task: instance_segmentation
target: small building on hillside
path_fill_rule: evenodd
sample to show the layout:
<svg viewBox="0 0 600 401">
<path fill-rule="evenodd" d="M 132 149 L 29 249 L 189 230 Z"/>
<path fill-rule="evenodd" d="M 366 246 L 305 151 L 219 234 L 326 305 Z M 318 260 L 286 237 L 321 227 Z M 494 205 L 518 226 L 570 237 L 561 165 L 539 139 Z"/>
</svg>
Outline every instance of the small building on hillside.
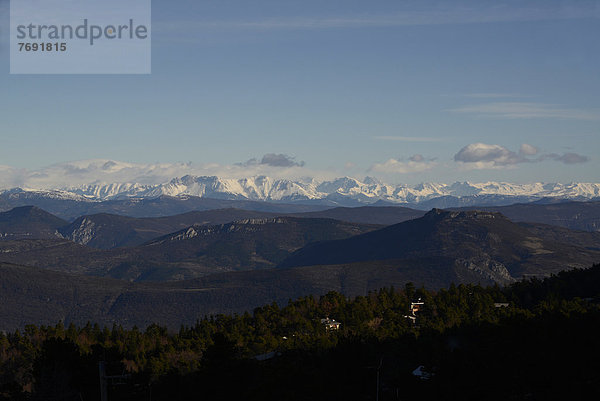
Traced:
<svg viewBox="0 0 600 401">
<path fill-rule="evenodd" d="M 413 316 L 415 316 L 417 313 L 421 311 L 424 306 L 424 302 L 423 302 L 420 297 L 416 302 L 411 302 L 410 311 Z"/>
<path fill-rule="evenodd" d="M 422 311 L 425 304 L 420 297 L 416 302 L 411 302 L 410 305 L 409 310 L 410 314 L 408 315 L 404 315 L 404 318 L 406 318 L 410 320 L 412 324 L 416 326 L 417 314 Z"/>
<path fill-rule="evenodd" d="M 326 330 L 339 330 L 341 323 L 327 317 L 320 320 L 321 324 L 325 325 Z"/>
</svg>

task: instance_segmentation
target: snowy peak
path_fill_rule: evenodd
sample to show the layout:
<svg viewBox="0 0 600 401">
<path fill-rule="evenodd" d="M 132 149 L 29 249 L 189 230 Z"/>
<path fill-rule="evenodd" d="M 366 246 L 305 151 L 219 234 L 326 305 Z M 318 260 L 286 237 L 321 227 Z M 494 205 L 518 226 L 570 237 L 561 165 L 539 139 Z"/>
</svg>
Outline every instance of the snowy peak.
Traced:
<svg viewBox="0 0 600 401">
<path fill-rule="evenodd" d="M 546 198 L 577 199 L 584 200 L 600 197 L 600 183 L 540 183 L 518 184 L 503 182 L 486 182 L 482 183 L 456 182 L 451 184 L 433 183 L 422 183 L 416 186 L 400 185 L 390 185 L 368 176 L 363 181 L 350 177 L 343 177 L 329 181 L 276 179 L 265 176 L 257 176 L 238 179 L 213 176 L 200 176 L 186 175 L 157 185 L 149 185 L 137 183 L 98 183 L 45 191 L 17 189 L 4 191 L 3 196 L 14 196 L 25 197 L 32 194 L 43 195 L 53 198 L 93 201 L 133 198 L 155 198 L 166 195 L 175 197 L 192 196 L 219 199 L 282 202 L 315 201 L 327 201 L 333 204 L 351 201 L 360 204 L 371 204 L 381 201 L 400 204 L 417 203 L 437 198 L 446 197 L 462 198 L 483 196 L 524 197 L 531 200 Z"/>
<path fill-rule="evenodd" d="M 122 183 L 114 183 L 105 185 L 97 184 L 92 184 L 68 189 L 66 190 L 74 194 L 95 199 L 109 199 L 120 196 L 122 197 L 128 194 L 137 194 L 146 190 L 150 187 L 138 184 Z"/>
</svg>

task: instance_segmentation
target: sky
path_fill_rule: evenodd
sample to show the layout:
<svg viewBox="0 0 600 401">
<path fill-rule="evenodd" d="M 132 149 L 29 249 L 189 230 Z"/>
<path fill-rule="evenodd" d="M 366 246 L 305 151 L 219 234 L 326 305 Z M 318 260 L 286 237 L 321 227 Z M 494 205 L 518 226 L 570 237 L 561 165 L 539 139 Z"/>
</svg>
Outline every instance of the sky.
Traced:
<svg viewBox="0 0 600 401">
<path fill-rule="evenodd" d="M 21 178 L 66 166 L 81 166 L 108 160 L 164 168 L 164 174 L 269 175 L 284 177 L 313 176 L 319 178 L 374 176 L 391 183 L 475 181 L 542 182 L 600 182 L 600 1 L 485 1 L 219 0 L 153 0 L 152 5 L 152 73 L 148 75 L 9 75 L 8 1 L 0 0 L 0 186 L 19 185 Z"/>
</svg>

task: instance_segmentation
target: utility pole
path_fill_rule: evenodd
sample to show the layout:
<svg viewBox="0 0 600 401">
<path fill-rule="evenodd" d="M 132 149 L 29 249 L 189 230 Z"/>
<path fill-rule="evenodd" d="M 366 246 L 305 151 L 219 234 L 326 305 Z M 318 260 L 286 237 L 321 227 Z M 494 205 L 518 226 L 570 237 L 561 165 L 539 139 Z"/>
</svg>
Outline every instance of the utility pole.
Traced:
<svg viewBox="0 0 600 401">
<path fill-rule="evenodd" d="M 382 365 L 383 357 L 381 357 L 380 360 L 379 366 L 377 367 L 376 376 L 377 377 L 376 384 L 376 401 L 379 401 L 379 383 L 380 373 L 380 369 Z"/>
<path fill-rule="evenodd" d="M 112 379 L 127 379 L 132 375 L 126 374 L 127 375 L 122 375 L 106 376 L 106 365 L 105 361 L 99 361 L 99 367 L 100 389 L 101 401 L 108 401 L 108 381 Z"/>
<path fill-rule="evenodd" d="M 99 365 L 100 387 L 101 401 L 108 401 L 107 386 L 107 381 L 105 369 L 105 362 L 100 360 Z"/>
</svg>

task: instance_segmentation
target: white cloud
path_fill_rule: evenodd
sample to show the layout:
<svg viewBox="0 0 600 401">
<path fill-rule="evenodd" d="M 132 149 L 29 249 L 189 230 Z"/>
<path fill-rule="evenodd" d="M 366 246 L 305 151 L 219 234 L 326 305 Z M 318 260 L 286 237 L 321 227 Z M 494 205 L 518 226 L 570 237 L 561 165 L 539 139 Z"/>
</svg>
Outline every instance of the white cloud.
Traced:
<svg viewBox="0 0 600 401">
<path fill-rule="evenodd" d="M 274 167 L 303 167 L 305 164 L 304 160 L 297 163 L 296 158 L 285 154 L 281 154 L 269 153 L 264 155 L 260 161 L 255 158 L 249 160 L 240 165 L 246 166 L 259 165 L 266 165 Z"/>
<path fill-rule="evenodd" d="M 337 174 L 333 171 L 325 171 L 306 169 L 301 162 L 296 162 L 291 158 L 272 157 L 267 155 L 260 160 L 253 163 L 230 164 L 208 163 L 201 164 L 189 163 L 132 163 L 103 159 L 86 160 L 61 163 L 35 170 L 17 169 L 7 166 L 0 167 L 0 189 L 6 189 L 18 187 L 33 189 L 59 189 L 91 184 L 126 183 L 136 183 L 144 185 L 154 185 L 167 182 L 173 178 L 187 175 L 204 176 L 217 176 L 221 178 L 239 178 L 265 175 L 274 178 L 300 179 L 306 177 L 313 177 L 317 179 L 333 179 Z"/>
<path fill-rule="evenodd" d="M 600 110 L 588 110 L 564 108 L 551 104 L 520 102 L 495 102 L 476 105 L 471 105 L 448 110 L 448 111 L 458 113 L 473 114 L 478 116 L 485 117 L 508 119 L 528 119 L 541 118 L 562 119 L 589 120 L 591 121 L 600 120 Z"/>
<path fill-rule="evenodd" d="M 566 153 L 561 155 L 555 154 L 547 154 L 532 158 L 539 153 L 538 148 L 529 144 L 522 144 L 518 152 L 512 151 L 498 144 L 472 143 L 464 147 L 454 156 L 454 160 L 459 163 L 461 167 L 468 169 L 491 169 L 510 168 L 522 163 L 534 163 L 549 160 L 558 161 L 567 164 L 583 163 L 588 161 L 588 157 L 574 153 Z"/>
<path fill-rule="evenodd" d="M 213 163 L 131 163 L 105 159 L 86 160 L 61 163 L 34 170 L 23 169 L 0 165 L 0 189 L 8 189 L 18 187 L 30 189 L 61 189 L 93 184 L 112 184 L 135 183 L 143 185 L 155 185 L 167 182 L 173 178 L 187 175 L 202 176 L 215 176 L 225 179 L 235 179 L 260 176 L 298 180 L 330 180 L 338 177 L 341 171 L 331 170 L 315 170 L 304 167 L 301 162 L 296 162 L 293 158 L 265 155 L 260 161 L 256 160 L 252 163 L 225 164 Z M 524 143 L 518 152 L 514 152 L 502 146 L 478 143 L 465 146 L 453 157 L 461 168 L 472 169 L 493 169 L 513 167 L 520 163 L 547 162 L 558 162 L 571 165 L 588 162 L 588 157 L 571 152 L 560 154 L 553 153 L 540 155 L 536 147 Z M 384 175 L 419 173 L 428 171 L 440 165 L 437 161 L 418 154 L 405 158 L 391 158 L 383 162 L 373 164 L 367 171 Z M 350 161 L 345 165 L 345 169 L 358 168 Z"/>
<path fill-rule="evenodd" d="M 561 162 L 565 164 L 580 164 L 589 161 L 589 158 L 586 156 L 570 152 L 562 154 L 555 154 L 555 153 L 542 156 L 540 160 L 545 160 L 549 159 Z"/>
<path fill-rule="evenodd" d="M 455 162 L 464 163 L 468 168 L 479 169 L 499 168 L 514 165 L 525 160 L 516 153 L 511 151 L 504 147 L 496 144 L 473 143 L 462 148 L 454 157 Z"/>
<path fill-rule="evenodd" d="M 537 154 L 538 152 L 538 148 L 528 144 L 522 144 L 520 148 L 519 153 L 523 155 L 528 155 L 528 156 Z"/>
<path fill-rule="evenodd" d="M 415 154 L 405 161 L 392 158 L 382 163 L 377 163 L 371 166 L 369 171 L 374 172 L 388 174 L 398 174 L 417 173 L 427 171 L 435 167 L 438 164 L 433 160 L 426 160 L 421 154 Z"/>
</svg>

